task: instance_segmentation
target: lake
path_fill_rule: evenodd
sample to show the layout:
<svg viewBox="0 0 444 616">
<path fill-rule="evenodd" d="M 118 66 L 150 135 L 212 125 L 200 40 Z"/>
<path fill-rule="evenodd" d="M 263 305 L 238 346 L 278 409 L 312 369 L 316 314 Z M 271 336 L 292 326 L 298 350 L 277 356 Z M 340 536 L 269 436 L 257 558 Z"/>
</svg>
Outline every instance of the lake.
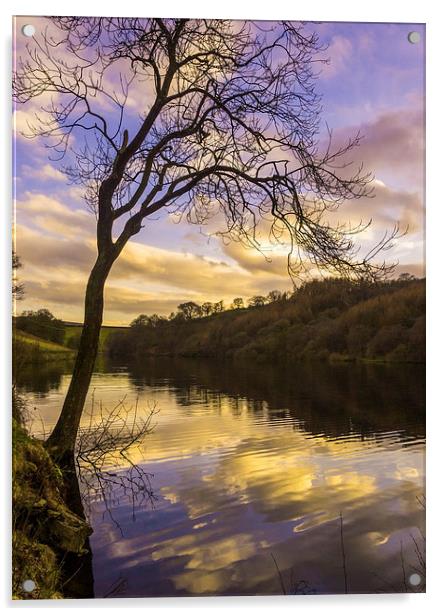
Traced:
<svg viewBox="0 0 444 616">
<path fill-rule="evenodd" d="M 96 494 L 86 498 L 94 533 L 91 537 L 95 596 L 160 596 L 280 594 L 285 593 L 399 592 L 424 590 L 423 584 L 412 586 L 409 575 L 416 572 L 423 578 L 422 555 L 424 549 L 425 371 L 422 365 L 295 364 L 290 366 L 218 363 L 213 361 L 156 359 L 137 366 L 112 366 L 100 361 L 92 382 L 83 423 L 105 416 L 122 399 L 131 416 L 137 403 L 139 418 L 155 407 L 153 430 L 132 453 L 132 461 L 149 474 L 154 501 L 134 502 L 134 495 L 116 493 L 107 503 Z M 70 379 L 68 366 L 54 363 L 29 369 L 22 374 L 20 384 L 32 408 L 32 428 L 35 433 L 48 432 L 56 420 Z"/>
</svg>

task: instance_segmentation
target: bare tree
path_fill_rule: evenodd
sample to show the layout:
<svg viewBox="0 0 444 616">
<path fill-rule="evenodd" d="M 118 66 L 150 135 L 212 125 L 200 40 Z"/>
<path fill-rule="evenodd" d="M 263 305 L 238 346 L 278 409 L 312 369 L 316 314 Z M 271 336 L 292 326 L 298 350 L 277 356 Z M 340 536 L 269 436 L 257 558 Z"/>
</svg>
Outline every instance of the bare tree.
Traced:
<svg viewBox="0 0 444 616">
<path fill-rule="evenodd" d="M 52 17 L 46 30 L 34 38 L 23 57 L 17 58 L 14 80 L 15 101 L 26 104 L 44 95 L 43 110 L 29 128 L 29 136 L 44 138 L 53 158 L 65 160 L 62 167 L 71 180 L 85 188 L 85 200 L 97 217 L 97 257 L 86 287 L 84 323 L 73 374 L 60 417 L 48 443 L 64 455 L 72 452 L 97 352 L 103 312 L 105 282 L 112 266 L 127 243 L 157 211 L 168 210 L 201 225 L 214 215 L 225 221 L 222 232 L 251 246 L 258 246 L 256 230 L 260 222 L 269 225 L 271 239 L 289 246 L 288 266 L 292 276 L 313 265 L 345 277 L 381 276 L 387 266 L 374 264 L 373 256 L 390 244 L 396 230 L 361 258 L 356 249 L 353 236 L 364 227 L 332 226 L 326 217 L 346 200 L 368 195 L 371 177 L 359 168 L 353 171 L 341 164 L 341 157 L 360 141 L 359 135 L 334 150 L 330 138 L 323 149 L 319 141 L 320 99 L 314 88 L 322 49 L 317 36 L 300 23 L 278 22 L 269 25 L 245 21 L 112 18 Z"/>
</svg>

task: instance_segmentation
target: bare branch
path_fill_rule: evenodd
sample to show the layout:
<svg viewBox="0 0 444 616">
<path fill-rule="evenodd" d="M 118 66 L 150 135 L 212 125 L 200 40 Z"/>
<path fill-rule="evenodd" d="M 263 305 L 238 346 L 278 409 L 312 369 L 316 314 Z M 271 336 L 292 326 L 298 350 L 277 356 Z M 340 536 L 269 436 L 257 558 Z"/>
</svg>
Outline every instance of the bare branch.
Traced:
<svg viewBox="0 0 444 616">
<path fill-rule="evenodd" d="M 133 517 L 136 513 L 136 508 L 146 503 L 152 504 L 155 498 L 151 485 L 151 475 L 142 467 L 133 461 L 133 456 L 144 440 L 154 429 L 153 418 L 157 411 L 155 406 L 140 414 L 137 399 L 133 407 L 127 407 L 124 398 L 110 410 L 103 408 L 101 403 L 96 404 L 93 396 L 89 422 L 79 429 L 75 456 L 78 477 L 81 484 L 84 503 L 88 505 L 100 499 L 104 502 L 105 508 L 111 519 L 120 527 L 112 514 L 112 505 L 120 499 L 130 500 L 133 510 Z"/>
<path fill-rule="evenodd" d="M 399 234 L 397 227 L 378 242 L 363 258 L 354 237 L 367 228 L 366 224 L 353 228 L 346 224 L 330 226 L 327 214 L 338 209 L 344 201 L 371 196 L 371 175 L 344 162 L 347 154 L 360 143 L 360 134 L 335 148 L 329 127 L 325 143 L 320 137 L 321 98 L 315 91 L 318 64 L 327 61 L 316 34 L 300 23 L 281 22 L 272 28 L 259 23 L 210 20 L 54 17 L 33 47 L 28 45 L 27 56 L 18 60 L 14 83 L 15 100 L 24 104 L 44 96 L 46 101 L 30 130 L 30 136 L 42 136 L 57 157 L 66 159 L 64 169 L 71 181 L 85 187 L 85 199 L 98 218 L 98 248 L 113 260 L 150 215 L 165 208 L 202 225 L 216 212 L 222 212 L 227 225 L 218 233 L 258 248 L 256 231 L 260 224 L 269 226 L 270 241 L 289 247 L 288 268 L 292 276 L 304 276 L 311 267 L 343 276 L 377 278 L 386 275 L 394 266 L 376 262 L 381 252 L 388 250 Z M 113 222 L 126 219 L 116 240 Z M 130 102 L 137 96 L 137 113 Z"/>
</svg>

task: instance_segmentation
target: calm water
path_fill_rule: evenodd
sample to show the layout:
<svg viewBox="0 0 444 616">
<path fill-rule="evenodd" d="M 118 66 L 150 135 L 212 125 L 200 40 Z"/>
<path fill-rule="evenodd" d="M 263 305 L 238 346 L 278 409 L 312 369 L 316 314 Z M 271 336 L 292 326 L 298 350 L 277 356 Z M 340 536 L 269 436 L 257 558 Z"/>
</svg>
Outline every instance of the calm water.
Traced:
<svg viewBox="0 0 444 616">
<path fill-rule="evenodd" d="M 210 362 L 162 360 L 135 367 L 100 367 L 91 382 L 96 404 L 101 400 L 103 414 L 123 398 L 130 408 L 138 397 L 141 414 L 156 403 L 155 428 L 132 458 L 150 473 L 156 501 L 134 509 L 128 498 L 115 498 L 110 516 L 100 498 L 91 503 L 93 565 L 96 596 L 147 596 L 217 594 L 270 594 L 286 592 L 345 592 L 340 517 L 342 511 L 346 577 L 349 592 L 401 592 L 412 589 L 407 579 L 415 570 L 422 571 L 416 550 L 423 551 L 424 512 L 425 380 L 422 366 L 295 365 L 286 371 L 279 367 L 218 364 Z M 69 381 L 68 371 L 61 364 L 24 373 L 22 385 L 35 408 L 33 430 L 49 429 L 56 419 Z"/>
</svg>

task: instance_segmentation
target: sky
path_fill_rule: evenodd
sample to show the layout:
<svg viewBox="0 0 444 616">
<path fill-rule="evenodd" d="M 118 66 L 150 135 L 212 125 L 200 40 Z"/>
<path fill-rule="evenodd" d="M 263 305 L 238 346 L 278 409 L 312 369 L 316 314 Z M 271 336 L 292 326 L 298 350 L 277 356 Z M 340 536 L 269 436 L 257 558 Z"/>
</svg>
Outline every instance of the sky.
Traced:
<svg viewBox="0 0 444 616">
<path fill-rule="evenodd" d="M 364 137 L 353 156 L 373 173 L 374 198 L 345 203 L 340 209 L 340 219 L 346 222 L 373 221 L 362 239 L 363 248 L 372 244 L 397 222 L 405 232 L 385 258 L 399 263 L 395 272 L 424 276 L 424 67 L 425 29 L 423 25 L 395 24 L 322 23 L 310 25 L 328 47 L 324 53 L 330 64 L 320 66 L 316 89 L 322 97 L 322 122 L 333 130 L 334 139 L 345 140 L 359 131 Z M 285 251 L 265 250 L 265 255 L 234 242 L 227 243 L 214 234 L 214 226 L 198 227 L 164 212 L 149 220 L 140 233 L 130 241 L 111 271 L 105 293 L 104 324 L 127 324 L 140 313 L 169 315 L 183 301 L 224 301 L 227 306 L 237 295 L 246 298 L 273 290 L 291 290 L 292 284 L 287 271 Z M 17 312 L 46 308 L 59 318 L 80 323 L 83 319 L 83 296 L 88 275 L 96 256 L 94 215 L 86 208 L 81 187 L 70 185 L 59 164 L 50 159 L 42 141 L 25 139 L 27 123 L 43 103 L 36 101 L 24 106 L 14 106 L 14 143 L 15 247 L 23 265 L 18 275 L 25 288 L 25 297 L 17 304 Z M 26 40 L 20 29 L 30 18 L 17 18 L 16 23 L 15 52 L 18 57 L 24 53 Z M 409 43 L 408 33 L 418 31 L 422 40 L 416 44 Z M 36 28 L 46 27 L 45 19 L 32 18 Z M 137 106 L 137 96 L 128 102 Z"/>
</svg>

